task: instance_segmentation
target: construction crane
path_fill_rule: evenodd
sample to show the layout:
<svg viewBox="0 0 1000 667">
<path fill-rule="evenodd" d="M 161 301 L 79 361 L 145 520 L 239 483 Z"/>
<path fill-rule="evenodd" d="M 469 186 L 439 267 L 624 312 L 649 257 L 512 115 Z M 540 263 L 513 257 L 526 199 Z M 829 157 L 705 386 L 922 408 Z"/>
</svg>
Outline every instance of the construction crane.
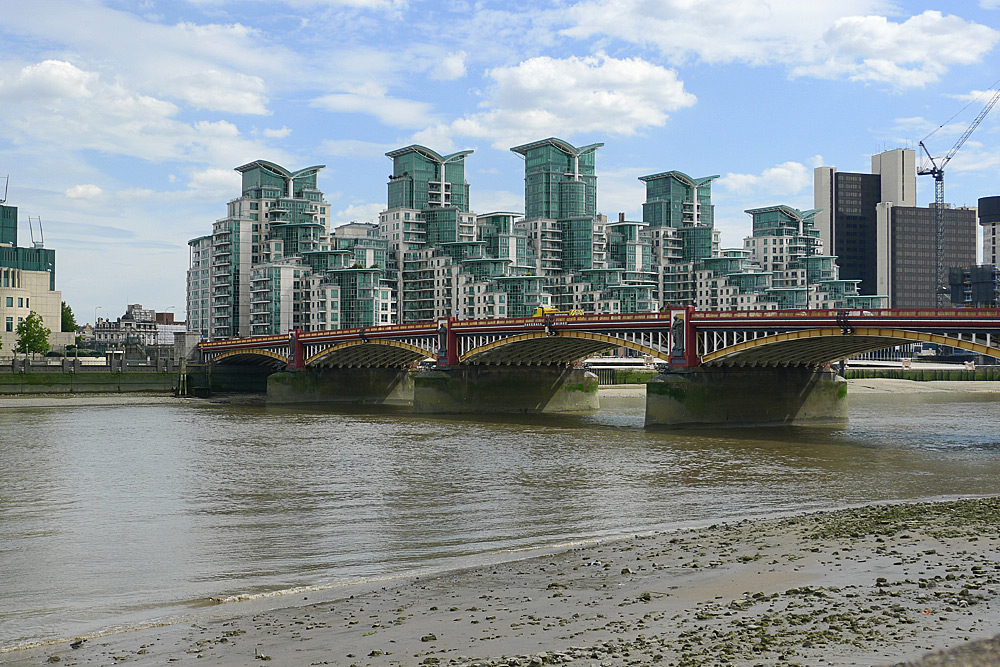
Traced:
<svg viewBox="0 0 1000 667">
<path fill-rule="evenodd" d="M 937 162 L 923 142 L 945 125 L 941 125 L 919 142 L 930 163 L 930 167 L 922 166 L 916 171 L 920 175 L 932 175 L 935 181 L 936 260 L 936 307 L 944 307 L 947 291 L 948 277 L 944 257 L 945 213 L 944 172 L 945 167 L 1000 99 L 1000 90 L 996 90 L 983 108 L 945 156 Z"/>
</svg>

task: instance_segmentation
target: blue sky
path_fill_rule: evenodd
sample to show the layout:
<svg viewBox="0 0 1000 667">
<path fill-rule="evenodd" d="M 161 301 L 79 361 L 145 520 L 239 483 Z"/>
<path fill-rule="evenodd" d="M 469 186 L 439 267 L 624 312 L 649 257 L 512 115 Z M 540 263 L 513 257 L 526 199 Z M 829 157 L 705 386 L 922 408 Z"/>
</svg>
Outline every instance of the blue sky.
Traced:
<svg viewBox="0 0 1000 667">
<path fill-rule="evenodd" d="M 600 212 L 641 220 L 643 188 L 637 177 L 675 168 L 693 176 L 721 175 L 712 190 L 725 246 L 739 246 L 750 228 L 746 208 L 775 204 L 812 208 L 812 167 L 822 164 L 867 173 L 870 153 L 911 146 L 945 123 L 926 143 L 937 156 L 947 152 L 989 96 L 970 102 L 1000 79 L 1000 0 L 938 2 L 867 0 L 590 0 L 481 2 L 398 0 L 38 0 L 0 0 L 0 177 L 10 173 L 9 203 L 20 207 L 22 244 L 28 241 L 28 218 L 43 220 L 46 245 L 57 250 L 57 285 L 82 322 L 122 314 L 128 301 L 184 316 L 187 239 L 207 233 L 240 191 L 235 167 L 255 159 L 268 159 L 292 169 L 325 163 L 319 183 L 334 211 L 334 224 L 374 219 L 385 202 L 389 150 L 418 142 L 440 152 L 474 149 L 466 164 L 474 211 L 523 210 L 523 162 L 509 147 L 554 135 L 578 145 L 604 142 L 597 155 Z M 1000 114 L 998 109 L 985 120 L 946 169 L 946 199 L 956 205 L 975 205 L 977 197 L 1000 194 Z M 919 201 L 923 206 L 934 196 L 930 177 L 918 177 Z"/>
</svg>

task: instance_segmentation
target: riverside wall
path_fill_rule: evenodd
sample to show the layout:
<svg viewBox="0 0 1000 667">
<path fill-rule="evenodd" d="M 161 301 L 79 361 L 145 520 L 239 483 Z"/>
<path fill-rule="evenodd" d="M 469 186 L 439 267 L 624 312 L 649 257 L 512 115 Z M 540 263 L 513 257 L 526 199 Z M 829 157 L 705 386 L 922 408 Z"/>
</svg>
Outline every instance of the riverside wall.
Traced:
<svg viewBox="0 0 1000 667">
<path fill-rule="evenodd" d="M 172 393 L 176 389 L 178 378 L 176 370 L 166 361 L 154 364 L 132 365 L 118 363 L 114 364 L 86 365 L 79 360 L 67 359 L 54 363 L 18 359 L 0 366 L 0 395 L 28 394 L 145 392 Z"/>
</svg>

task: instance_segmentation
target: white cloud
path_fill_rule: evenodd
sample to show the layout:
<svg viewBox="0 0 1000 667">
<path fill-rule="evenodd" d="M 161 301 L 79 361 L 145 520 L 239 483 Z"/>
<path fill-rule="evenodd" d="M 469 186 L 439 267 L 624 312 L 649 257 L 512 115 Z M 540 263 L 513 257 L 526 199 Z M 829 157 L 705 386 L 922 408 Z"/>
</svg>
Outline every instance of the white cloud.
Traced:
<svg viewBox="0 0 1000 667">
<path fill-rule="evenodd" d="M 265 82 L 260 77 L 247 75 L 236 72 L 223 72 L 215 70 L 209 70 L 176 77 L 164 82 L 163 90 L 164 94 L 184 99 L 194 108 L 225 112 L 264 115 L 268 114 Z"/>
<path fill-rule="evenodd" d="M 812 183 L 812 170 L 801 163 L 789 161 L 764 170 L 761 174 L 750 174 L 728 173 L 716 181 L 719 185 L 732 192 L 742 195 L 753 193 L 780 196 L 794 196 Z"/>
<path fill-rule="evenodd" d="M 989 89 L 985 90 L 973 90 L 968 93 L 949 95 L 949 97 L 969 102 L 978 101 L 985 103 L 995 95 L 997 94 L 997 91 L 993 89 Z"/>
<path fill-rule="evenodd" d="M 980 0 L 979 4 L 982 8 L 987 9 L 1000 9 L 1000 0 Z"/>
<path fill-rule="evenodd" d="M 598 209 L 612 220 L 617 220 L 620 212 L 626 213 L 626 220 L 642 220 L 641 207 L 642 203 L 645 199 L 645 184 L 637 179 L 642 176 L 657 172 L 661 170 L 644 167 L 613 167 L 599 169 L 598 186 Z"/>
<path fill-rule="evenodd" d="M 346 88 L 339 92 L 328 94 L 315 99 L 311 102 L 310 106 L 333 112 L 364 113 L 374 115 L 384 124 L 396 127 L 418 127 L 432 121 L 431 105 L 423 102 L 389 97 L 385 86 L 372 82 Z"/>
<path fill-rule="evenodd" d="M 208 168 L 192 173 L 189 182 L 189 188 L 197 191 L 203 196 L 210 196 L 214 194 L 224 197 L 240 191 L 242 182 L 240 174 L 233 169 L 215 168 Z"/>
<path fill-rule="evenodd" d="M 432 70 L 432 78 L 440 80 L 451 80 L 460 78 L 466 75 L 467 70 L 466 63 L 467 55 L 465 51 L 460 51 L 448 55 L 440 60 Z"/>
<path fill-rule="evenodd" d="M 339 226 L 353 221 L 366 222 L 377 221 L 379 213 L 387 208 L 384 203 L 362 203 L 358 204 L 352 204 L 345 208 L 332 214 L 332 220 L 335 220 L 332 226 Z"/>
<path fill-rule="evenodd" d="M 308 8 L 320 5 L 340 6 L 371 9 L 401 9 L 408 6 L 409 0 L 280 0 L 282 4 L 298 8 Z M 233 0 L 187 0 L 190 4 L 201 5 L 214 5 L 239 4 Z M 275 4 L 273 0 L 256 0 L 262 3 Z"/>
<path fill-rule="evenodd" d="M 151 160 L 173 159 L 223 164 L 231 164 L 256 157 L 260 152 L 259 147 L 243 139 L 235 125 L 227 121 L 183 123 L 175 119 L 179 112 L 178 107 L 168 101 L 137 93 L 127 88 L 121 81 L 105 82 L 98 73 L 84 70 L 69 62 L 57 60 L 48 60 L 23 68 L 15 74 L 6 76 L 0 71 L 0 94 L 5 100 L 4 123 L 0 123 L 0 135 L 18 144 L 33 142 L 37 145 L 57 145 L 67 151 L 87 149 Z"/>
<path fill-rule="evenodd" d="M 386 144 L 354 139 L 343 139 L 341 140 L 324 140 L 320 146 L 320 153 L 336 157 L 349 157 L 359 160 L 369 159 L 381 161 L 385 160 L 385 153 L 401 147 L 397 144 Z"/>
<path fill-rule="evenodd" d="M 993 176 L 1000 165 L 1000 154 L 993 147 L 987 146 L 980 142 L 969 140 L 947 165 L 946 172 L 985 172 Z"/>
<path fill-rule="evenodd" d="M 482 214 L 499 211 L 521 213 L 524 208 L 524 192 L 514 192 L 506 190 L 496 190 L 475 188 L 474 195 L 475 212 Z"/>
<path fill-rule="evenodd" d="M 235 113 L 266 114 L 267 99 L 264 80 L 271 77 L 280 82 L 287 72 L 300 72 L 299 57 L 267 39 L 261 32 L 241 24 L 197 24 L 186 22 L 169 25 L 145 19 L 135 14 L 102 6 L 98 3 L 67 0 L 48 0 L 45 11 L 31 12 L 6 12 L 4 29 L 7 33 L 28 40 L 43 40 L 58 46 L 46 50 L 46 54 L 61 54 L 60 59 L 80 63 L 85 56 L 87 69 L 100 70 L 114 63 L 115 71 L 102 70 L 101 75 L 112 75 L 125 86 L 149 94 L 189 104 L 195 108 Z"/>
<path fill-rule="evenodd" d="M 496 147 L 503 149 L 529 140 L 552 135 L 564 137 L 590 133 L 632 135 L 646 127 L 665 125 L 669 112 L 693 105 L 697 98 L 685 90 L 675 71 L 637 58 L 618 59 L 605 55 L 560 59 L 545 57 L 532 58 L 512 67 L 497 67 L 487 73 L 494 83 L 483 105 L 486 110 L 457 119 L 450 124 L 430 127 L 415 136 L 418 140 L 435 139 L 435 146 L 454 143 L 448 138 L 456 136 L 492 138 Z"/>
<path fill-rule="evenodd" d="M 104 192 L 99 186 L 91 184 L 83 184 L 69 188 L 65 191 L 65 195 L 72 199 L 91 199 L 99 196 Z"/>
<path fill-rule="evenodd" d="M 789 66 L 793 75 L 881 82 L 899 86 L 920 86 L 939 79 L 952 66 L 976 63 L 1000 41 L 1000 33 L 993 28 L 930 10 L 901 22 L 893 22 L 884 15 L 896 12 L 894 4 L 883 0 L 851 0 L 803 2 L 799 0 L 771 0 L 766 2 L 739 0 L 721 0 L 711 3 L 673 0 L 651 3 L 644 0 L 589 0 L 572 7 L 567 14 L 575 24 L 562 33 L 583 39 L 606 35 L 655 48 L 678 63 L 693 58 L 709 63 L 742 62 L 755 65 L 782 64 Z"/>
<path fill-rule="evenodd" d="M 903 86 L 920 86 L 939 80 L 951 65 L 969 65 L 977 62 L 1000 41 L 1000 32 L 987 26 L 968 22 L 956 16 L 943 16 L 941 12 L 929 10 L 896 24 L 883 16 L 854 16 L 837 19 L 824 35 L 824 42 L 834 55 L 822 68 L 834 75 L 845 75 L 853 80 L 882 82 Z M 794 73 L 810 73 L 810 66 L 793 69 Z M 838 66 L 831 68 L 827 65 L 836 61 Z"/>
<path fill-rule="evenodd" d="M 272 129 L 268 128 L 261 131 L 261 133 L 264 137 L 278 139 L 282 139 L 287 137 L 291 134 L 292 130 L 287 127 L 283 126 L 279 129 Z"/>
</svg>

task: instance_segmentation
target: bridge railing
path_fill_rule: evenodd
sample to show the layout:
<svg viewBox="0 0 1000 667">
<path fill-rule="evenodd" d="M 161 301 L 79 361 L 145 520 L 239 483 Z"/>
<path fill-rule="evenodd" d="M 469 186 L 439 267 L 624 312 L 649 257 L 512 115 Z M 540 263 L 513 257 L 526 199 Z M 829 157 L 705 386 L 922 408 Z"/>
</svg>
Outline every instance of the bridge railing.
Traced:
<svg viewBox="0 0 1000 667">
<path fill-rule="evenodd" d="M 691 321 L 724 319 L 739 320 L 792 319 L 810 320 L 835 318 L 842 313 L 850 317 L 917 318 L 1000 319 L 1000 309 L 946 308 L 927 308 L 921 309 L 800 309 L 753 311 L 712 311 L 696 310 L 691 313 Z"/>
</svg>

